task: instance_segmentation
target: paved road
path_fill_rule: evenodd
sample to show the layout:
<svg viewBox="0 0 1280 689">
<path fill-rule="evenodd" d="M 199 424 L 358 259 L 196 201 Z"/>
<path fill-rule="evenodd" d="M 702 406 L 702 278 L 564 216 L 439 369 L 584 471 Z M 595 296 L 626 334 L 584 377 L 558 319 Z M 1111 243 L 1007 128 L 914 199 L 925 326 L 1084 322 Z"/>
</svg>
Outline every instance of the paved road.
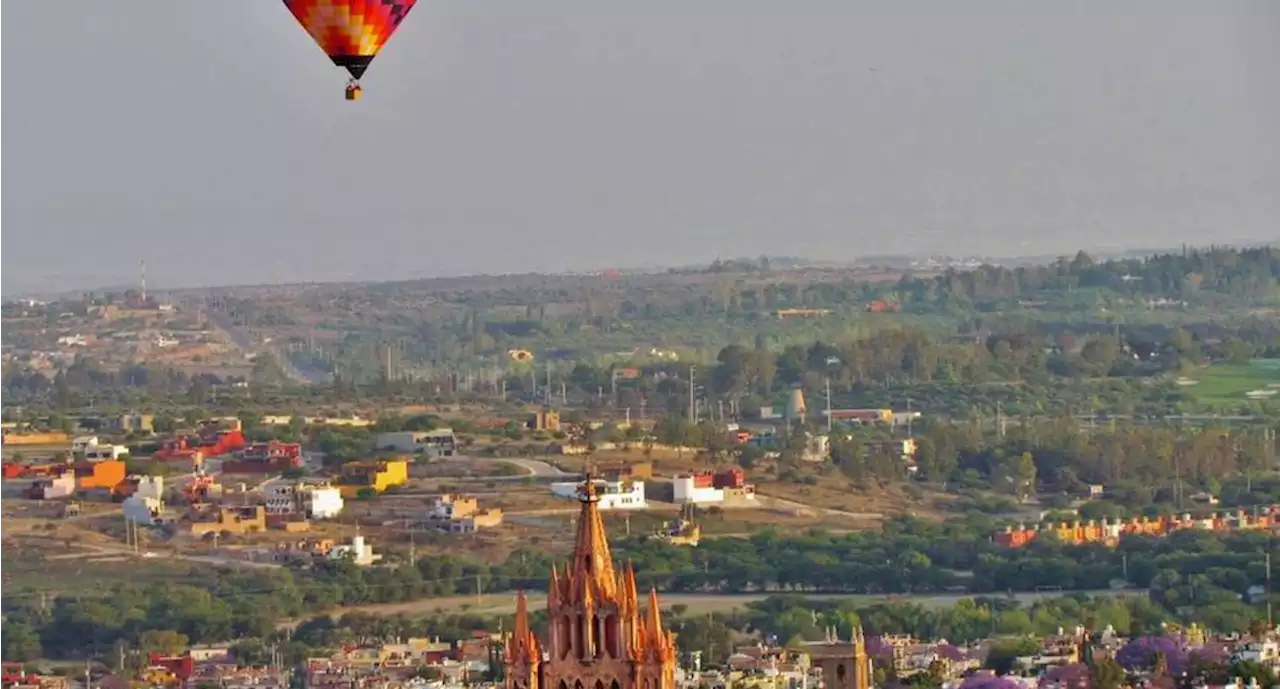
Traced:
<svg viewBox="0 0 1280 689">
<path fill-rule="evenodd" d="M 511 464 L 525 471 L 523 475 L 492 477 L 493 476 L 475 477 L 474 480 L 493 481 L 520 481 L 531 477 L 542 479 L 559 479 L 568 480 L 582 478 L 580 473 L 563 471 L 545 461 L 522 458 L 493 458 L 497 461 Z M 452 461 L 467 461 L 471 458 L 464 456 L 457 456 Z M 451 480 L 459 480 L 455 478 Z"/>
<path fill-rule="evenodd" d="M 233 567 L 239 566 L 264 569 L 276 569 L 283 566 L 277 563 L 255 562 L 232 557 L 213 555 L 197 555 L 154 550 L 154 556 L 146 557 L 123 544 L 118 545 L 78 543 L 75 545 L 85 550 L 79 552 L 48 555 L 47 560 L 61 560 L 95 558 L 115 556 L 134 557 L 149 561 L 191 562 Z"/>
<path fill-rule="evenodd" d="M 215 309 L 205 305 L 204 314 L 209 323 L 226 334 L 233 345 L 246 353 L 260 355 L 266 352 L 265 348 L 256 346 L 251 337 L 243 330 L 237 326 L 224 314 Z M 297 368 L 287 357 L 277 356 L 275 358 L 286 376 L 296 382 L 306 384 L 317 384 L 327 382 L 332 378 L 328 373 L 309 373 Z"/>
<path fill-rule="evenodd" d="M 836 516 L 860 520 L 876 520 L 885 518 L 882 513 L 874 512 L 858 513 L 809 505 L 775 496 L 770 496 L 757 492 L 757 497 L 763 507 L 771 507 L 777 509 L 783 509 Z"/>
<path fill-rule="evenodd" d="M 523 476 L 500 476 L 497 480 L 518 480 L 535 476 L 540 479 L 562 479 L 581 478 L 581 474 L 576 474 L 571 471 L 562 471 L 546 462 L 539 460 L 523 460 L 513 457 L 501 457 L 497 460 L 520 467 L 525 470 L 527 475 Z"/>
</svg>

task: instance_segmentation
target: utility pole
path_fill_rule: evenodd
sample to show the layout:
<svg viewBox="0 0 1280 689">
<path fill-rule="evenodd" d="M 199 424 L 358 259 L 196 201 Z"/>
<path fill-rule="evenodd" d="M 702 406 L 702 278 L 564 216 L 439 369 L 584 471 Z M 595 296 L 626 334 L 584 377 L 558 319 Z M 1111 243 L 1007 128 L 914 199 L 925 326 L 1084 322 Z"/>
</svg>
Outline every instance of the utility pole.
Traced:
<svg viewBox="0 0 1280 689">
<path fill-rule="evenodd" d="M 696 369 L 695 365 L 690 365 L 690 373 L 689 388 L 688 392 L 689 396 L 689 424 L 696 425 L 695 389 Z"/>
<path fill-rule="evenodd" d="M 1175 474 L 1175 484 L 1174 488 L 1175 496 L 1175 505 L 1180 511 L 1182 507 L 1182 496 L 1180 472 L 1180 459 L 1181 449 L 1175 446 L 1173 454 L 1173 458 Z"/>
<path fill-rule="evenodd" d="M 409 548 L 409 563 L 411 567 L 416 563 L 415 538 L 414 531 L 409 527 L 408 518 L 405 521 L 406 528 L 409 532 L 409 537 L 410 541 Z"/>
<path fill-rule="evenodd" d="M 1002 441 L 1005 437 L 1005 425 L 1002 408 L 1002 401 L 997 401 L 997 423 L 999 437 Z"/>
<path fill-rule="evenodd" d="M 481 605 L 483 601 L 482 594 L 482 588 L 481 575 L 477 574 L 476 577 L 476 588 L 477 606 Z"/>
<path fill-rule="evenodd" d="M 504 377 L 501 381 L 501 392 L 500 394 L 501 398 L 501 402 L 505 404 L 507 397 L 507 382 Z"/>
<path fill-rule="evenodd" d="M 833 430 L 832 407 L 832 400 L 830 380 L 829 375 L 825 379 L 826 411 L 826 429 L 829 436 Z"/>
<path fill-rule="evenodd" d="M 1265 555 L 1265 564 L 1267 607 L 1267 613 L 1268 627 L 1273 630 L 1275 626 L 1273 615 L 1271 572 L 1271 555 L 1269 551 Z"/>
</svg>

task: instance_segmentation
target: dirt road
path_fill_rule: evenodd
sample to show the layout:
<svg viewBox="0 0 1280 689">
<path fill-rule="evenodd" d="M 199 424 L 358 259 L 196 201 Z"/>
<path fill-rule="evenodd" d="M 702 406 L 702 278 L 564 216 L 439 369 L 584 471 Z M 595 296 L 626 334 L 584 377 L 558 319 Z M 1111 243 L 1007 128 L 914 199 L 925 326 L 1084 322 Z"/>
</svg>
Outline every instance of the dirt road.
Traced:
<svg viewBox="0 0 1280 689">
<path fill-rule="evenodd" d="M 405 614 L 412 616 L 462 612 L 484 615 L 511 614 L 515 608 L 515 592 L 509 593 L 446 597 L 398 603 L 343 607 L 332 610 L 327 614 L 334 619 L 351 612 L 385 615 Z M 683 605 L 690 611 L 702 613 L 725 612 L 780 594 L 780 592 L 744 594 L 694 594 L 672 593 L 660 594 L 664 607 Z M 891 596 L 851 594 L 799 594 L 808 598 L 828 600 L 854 600 L 867 604 L 879 602 L 910 602 L 930 607 L 946 607 L 979 594 L 932 594 Z M 1143 589 L 1111 590 L 1052 591 L 1017 593 L 1012 597 L 1025 605 L 1040 599 L 1076 594 L 1096 596 L 1145 596 L 1147 592 Z M 545 594 L 531 592 L 528 596 L 529 604 L 535 609 L 545 604 Z M 296 626 L 296 620 L 283 626 Z"/>
</svg>

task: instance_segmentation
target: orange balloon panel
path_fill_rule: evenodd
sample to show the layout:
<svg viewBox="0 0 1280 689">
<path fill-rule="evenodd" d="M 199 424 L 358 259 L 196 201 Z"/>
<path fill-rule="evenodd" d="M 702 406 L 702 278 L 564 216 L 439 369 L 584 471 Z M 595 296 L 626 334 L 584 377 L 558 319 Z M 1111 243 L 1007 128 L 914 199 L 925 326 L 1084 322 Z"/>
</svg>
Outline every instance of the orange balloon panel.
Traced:
<svg viewBox="0 0 1280 689">
<path fill-rule="evenodd" d="M 346 68 L 354 78 L 360 78 L 372 60 L 387 41 L 416 2 L 416 0 L 284 0 L 284 4 L 313 39 L 338 66 Z"/>
</svg>

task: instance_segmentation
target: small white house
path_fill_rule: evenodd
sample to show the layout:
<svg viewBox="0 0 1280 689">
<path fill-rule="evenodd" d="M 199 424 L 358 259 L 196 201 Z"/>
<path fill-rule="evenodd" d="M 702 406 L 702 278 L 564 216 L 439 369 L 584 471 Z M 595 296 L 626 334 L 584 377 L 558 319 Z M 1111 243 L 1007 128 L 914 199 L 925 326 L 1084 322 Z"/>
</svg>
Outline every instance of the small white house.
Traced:
<svg viewBox="0 0 1280 689">
<path fill-rule="evenodd" d="M 305 484 L 299 488 L 300 507 L 303 513 L 313 519 L 330 519 L 339 515 L 344 508 L 344 501 L 340 489 L 334 486 L 324 485 Z"/>
<path fill-rule="evenodd" d="M 98 447 L 100 439 L 96 436 L 78 436 L 72 439 L 71 446 L 71 451 L 77 454 L 81 454 L 85 453 L 89 450 Z"/>
<path fill-rule="evenodd" d="M 697 477 L 690 475 L 680 475 L 673 480 L 673 501 L 678 504 L 690 503 L 699 504 L 717 503 L 725 501 L 725 494 L 722 489 L 706 485 L 702 486 L 698 485 Z"/>
<path fill-rule="evenodd" d="M 128 446 L 111 444 L 105 445 L 100 444 L 89 448 L 82 453 L 87 461 L 100 461 L 121 459 L 130 455 Z"/>
<path fill-rule="evenodd" d="M 163 500 L 157 497 L 134 494 L 125 500 L 122 504 L 122 511 L 126 520 L 142 526 L 151 526 L 156 524 L 164 512 L 165 506 Z"/>
<path fill-rule="evenodd" d="M 133 494 L 135 496 L 159 500 L 163 498 L 164 494 L 164 479 L 160 476 L 139 476 L 137 479 L 137 486 Z"/>
<path fill-rule="evenodd" d="M 647 508 L 643 481 L 631 480 L 612 481 L 601 479 L 594 479 L 598 500 L 598 509 L 603 510 L 642 510 Z M 552 494 L 557 497 L 569 499 L 579 499 L 583 483 L 576 482 L 557 482 L 550 485 Z"/>
<path fill-rule="evenodd" d="M 363 536 L 358 535 L 353 537 L 351 545 L 340 545 L 333 547 L 330 553 L 330 558 L 334 560 L 350 559 L 355 564 L 359 566 L 368 566 L 380 560 L 382 556 L 374 553 L 371 546 L 366 543 Z"/>
</svg>

